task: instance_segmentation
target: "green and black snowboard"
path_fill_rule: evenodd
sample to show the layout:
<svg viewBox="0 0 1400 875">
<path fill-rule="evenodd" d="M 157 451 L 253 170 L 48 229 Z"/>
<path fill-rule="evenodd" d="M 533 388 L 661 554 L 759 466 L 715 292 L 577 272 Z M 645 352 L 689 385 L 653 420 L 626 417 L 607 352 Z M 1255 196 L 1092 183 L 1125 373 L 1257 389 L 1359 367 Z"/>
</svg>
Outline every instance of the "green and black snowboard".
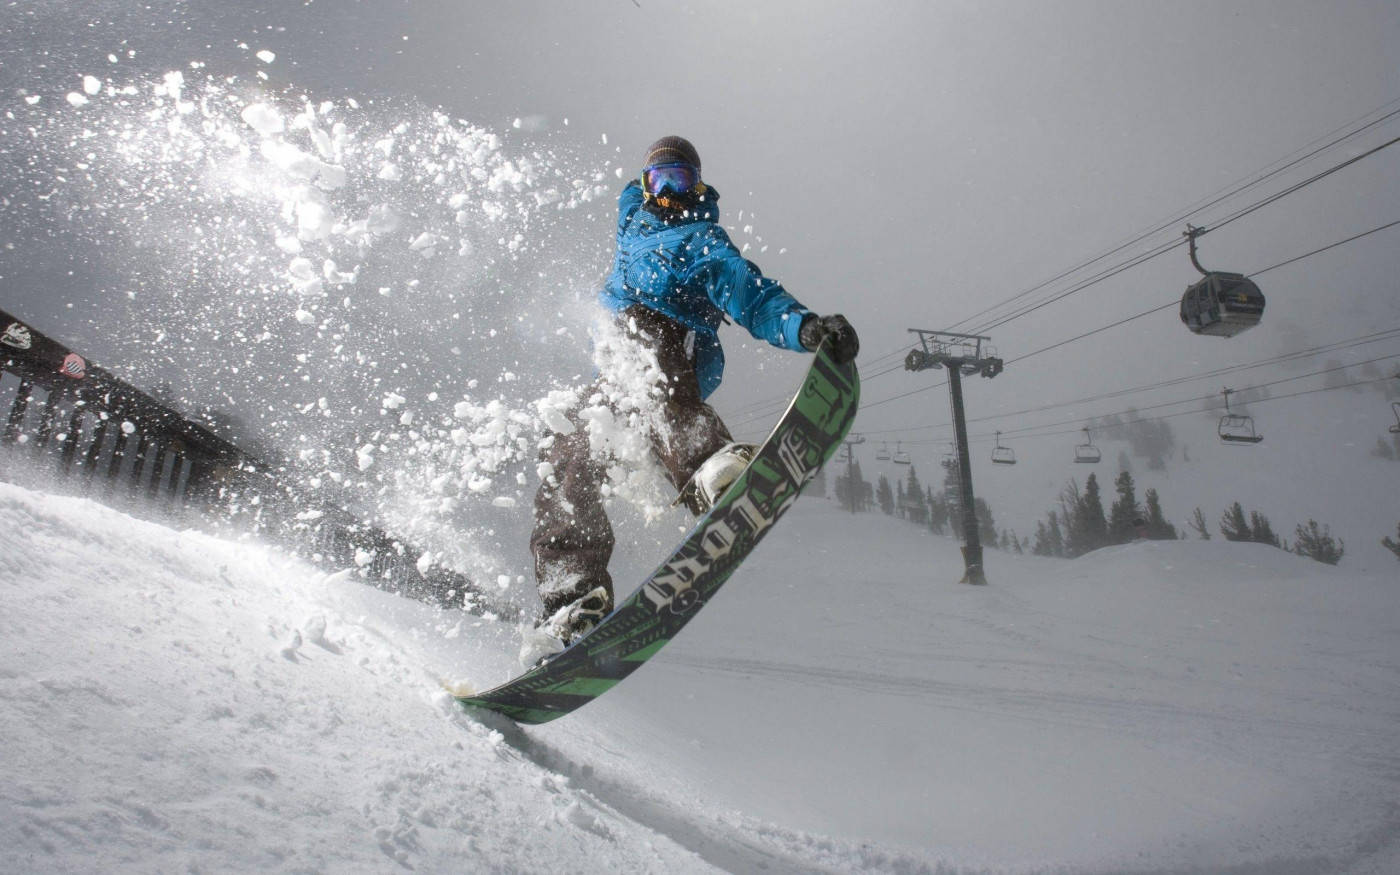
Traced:
<svg viewBox="0 0 1400 875">
<path fill-rule="evenodd" d="M 550 660 L 510 682 L 478 695 L 455 697 L 465 708 L 491 710 L 523 723 L 542 724 L 572 712 L 613 687 L 662 648 L 716 592 L 796 499 L 799 493 L 841 443 L 854 421 L 859 401 L 859 379 L 854 363 L 836 364 L 825 346 L 818 352 L 798 394 L 748 467 L 670 556 L 647 579 L 592 631 Z"/>
</svg>

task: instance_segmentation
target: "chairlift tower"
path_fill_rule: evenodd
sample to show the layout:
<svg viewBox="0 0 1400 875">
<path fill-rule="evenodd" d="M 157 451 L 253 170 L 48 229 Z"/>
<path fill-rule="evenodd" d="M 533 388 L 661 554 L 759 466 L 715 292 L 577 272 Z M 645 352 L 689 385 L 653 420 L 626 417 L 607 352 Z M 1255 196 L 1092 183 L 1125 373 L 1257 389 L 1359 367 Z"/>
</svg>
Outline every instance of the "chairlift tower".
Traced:
<svg viewBox="0 0 1400 875">
<path fill-rule="evenodd" d="M 931 330 L 908 329 L 919 336 L 920 347 L 909 352 L 905 360 L 905 370 L 947 369 L 949 377 L 950 398 L 954 423 L 959 473 L 959 490 L 963 523 L 965 574 L 961 582 L 980 585 L 987 584 L 983 564 L 983 553 L 976 514 L 961 379 L 963 375 L 981 374 L 985 378 L 993 378 L 1004 370 L 1004 363 L 990 346 L 990 337 Z"/>
<path fill-rule="evenodd" d="M 853 514 L 857 512 L 857 507 L 862 496 L 857 494 L 853 475 L 854 465 L 854 452 L 853 447 L 865 442 L 865 437 L 857 433 L 849 433 L 844 441 L 844 460 L 848 466 L 846 490 L 850 500 L 850 507 Z"/>
</svg>

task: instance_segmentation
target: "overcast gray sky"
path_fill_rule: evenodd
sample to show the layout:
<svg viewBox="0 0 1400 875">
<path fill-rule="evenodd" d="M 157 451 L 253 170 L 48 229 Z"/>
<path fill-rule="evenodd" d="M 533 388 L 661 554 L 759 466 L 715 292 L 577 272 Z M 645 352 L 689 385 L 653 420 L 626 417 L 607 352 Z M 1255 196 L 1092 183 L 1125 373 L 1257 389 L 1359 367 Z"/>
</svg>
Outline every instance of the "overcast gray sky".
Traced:
<svg viewBox="0 0 1400 875">
<path fill-rule="evenodd" d="M 1390 0 L 1334 2 L 683 2 L 604 0 L 589 2 L 237 2 L 65 3 L 9 2 L 0 12 L 0 85 L 6 102 L 39 93 L 55 102 L 118 51 L 125 75 L 155 75 L 202 60 L 210 73 L 251 76 L 251 50 L 273 50 L 268 85 L 324 98 L 413 98 L 506 136 L 543 138 L 591 165 L 633 165 L 646 144 L 664 133 L 680 133 L 696 142 L 731 223 L 742 209 L 754 260 L 815 310 L 845 312 L 861 331 L 865 363 L 909 346 L 906 327 L 946 328 L 1085 260 L 1400 96 L 1400 5 Z M 1300 342 L 1340 339 L 1400 321 L 1394 229 L 1268 275 L 1266 324 L 1231 341 L 1192 337 L 1169 311 L 1039 357 L 974 390 L 977 410 L 1009 410 L 1281 352 Z M 1400 148 L 1388 150 L 1201 240 L 1206 266 L 1249 272 L 1400 217 Z M 101 356 L 104 345 L 90 288 L 101 257 L 64 245 L 60 227 L 44 246 L 33 229 L 0 228 L 8 238 L 28 241 L 0 258 L 0 301 Z M 1175 298 L 1195 274 L 1180 250 L 998 329 L 993 340 L 1008 359 Z M 802 364 L 730 331 L 730 378 L 716 399 L 723 411 L 788 394 Z M 891 432 L 945 420 L 942 391 L 867 409 L 857 428 L 926 440 L 929 432 Z M 1400 133 L 1394 121 L 1251 195 L 1196 218 L 1202 223 Z M 895 372 L 867 380 L 865 399 L 876 401 L 927 385 L 933 375 Z M 613 219 L 603 208 L 593 224 L 605 253 Z M 25 145 L 13 125 L 2 142 L 12 161 Z M 580 280 L 596 277 L 604 263 L 578 263 Z M 733 415 L 742 432 L 766 428 Z"/>
</svg>

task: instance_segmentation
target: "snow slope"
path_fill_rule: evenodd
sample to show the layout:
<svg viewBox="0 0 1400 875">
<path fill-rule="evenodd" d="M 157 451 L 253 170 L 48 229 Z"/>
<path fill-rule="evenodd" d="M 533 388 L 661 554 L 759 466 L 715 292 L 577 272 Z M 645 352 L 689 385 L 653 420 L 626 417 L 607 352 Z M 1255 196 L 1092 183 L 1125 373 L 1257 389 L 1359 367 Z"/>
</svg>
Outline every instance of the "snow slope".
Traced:
<svg viewBox="0 0 1400 875">
<path fill-rule="evenodd" d="M 444 614 L 286 559 L 271 549 L 141 522 L 90 502 L 0 484 L 0 769 L 0 871 L 632 871 L 1395 872 L 1400 858 L 1400 574 L 1345 572 L 1257 545 L 1192 542 L 1138 544 L 1104 550 L 1073 562 L 989 554 L 990 587 L 959 587 L 957 544 L 886 517 L 842 514 L 825 501 L 806 499 L 676 642 L 614 692 L 567 719 L 529 730 L 459 714 L 442 683 L 492 684 L 510 675 L 515 630 L 477 618 Z M 628 556 L 617 576 L 630 580 L 655 557 Z"/>
</svg>

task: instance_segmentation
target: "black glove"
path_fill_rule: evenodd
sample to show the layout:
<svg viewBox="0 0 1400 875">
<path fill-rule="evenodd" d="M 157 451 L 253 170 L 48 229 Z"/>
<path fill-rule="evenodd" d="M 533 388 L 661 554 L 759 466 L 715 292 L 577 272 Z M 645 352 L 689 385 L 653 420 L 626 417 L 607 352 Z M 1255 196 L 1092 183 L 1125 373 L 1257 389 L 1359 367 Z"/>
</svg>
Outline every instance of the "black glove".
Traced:
<svg viewBox="0 0 1400 875">
<path fill-rule="evenodd" d="M 809 313 L 804 319 L 799 332 L 799 341 L 805 349 L 815 352 L 827 338 L 831 339 L 831 355 L 839 363 L 849 362 L 857 356 L 859 349 L 859 341 L 855 330 L 843 315 L 818 316 Z"/>
</svg>

